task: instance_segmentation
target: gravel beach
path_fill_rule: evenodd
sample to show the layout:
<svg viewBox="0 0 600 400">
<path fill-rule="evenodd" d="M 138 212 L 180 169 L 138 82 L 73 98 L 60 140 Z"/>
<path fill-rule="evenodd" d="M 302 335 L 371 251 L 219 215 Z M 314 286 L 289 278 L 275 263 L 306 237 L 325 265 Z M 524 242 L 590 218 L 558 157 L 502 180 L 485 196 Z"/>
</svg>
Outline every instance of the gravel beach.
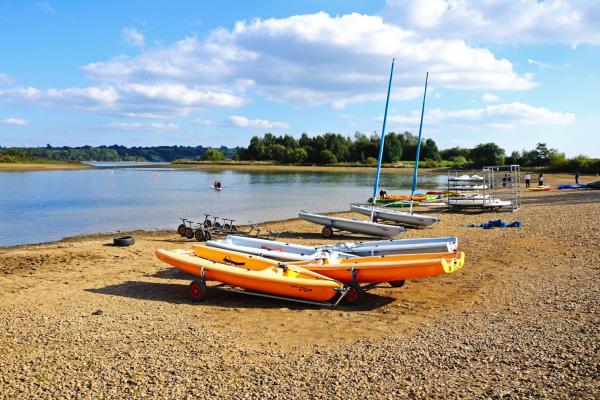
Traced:
<svg viewBox="0 0 600 400">
<path fill-rule="evenodd" d="M 353 309 L 345 305 L 333 310 L 257 298 L 210 289 L 206 302 L 192 305 L 186 291 L 191 277 L 160 262 L 153 255 L 154 248 L 181 248 L 193 245 L 173 232 L 134 232 L 136 245 L 124 248 L 110 246 L 113 235 L 95 235 L 48 244 L 0 249 L 0 399 L 59 398 L 191 398 L 470 398 L 600 398 L 600 191 L 554 191 L 524 194 L 524 208 L 514 213 L 460 213 L 430 210 L 442 220 L 432 229 L 408 231 L 404 237 L 459 236 L 459 249 L 467 254 L 464 269 L 445 276 L 409 282 L 402 288 L 381 287 L 369 292 L 363 305 Z M 357 235 L 339 235 L 328 241 L 321 238 L 319 226 L 295 219 L 262 224 L 286 240 L 307 244 L 368 239 Z M 498 219 L 522 221 L 523 228 L 485 230 L 464 225 Z"/>
</svg>

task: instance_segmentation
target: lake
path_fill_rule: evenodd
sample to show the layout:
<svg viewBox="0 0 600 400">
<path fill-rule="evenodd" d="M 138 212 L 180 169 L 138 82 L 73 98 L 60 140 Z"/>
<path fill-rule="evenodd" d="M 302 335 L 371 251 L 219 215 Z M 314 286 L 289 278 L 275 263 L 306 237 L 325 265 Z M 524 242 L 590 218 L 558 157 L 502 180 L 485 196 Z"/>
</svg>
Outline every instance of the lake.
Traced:
<svg viewBox="0 0 600 400">
<path fill-rule="evenodd" d="M 298 211 L 323 212 L 347 210 L 351 202 L 365 202 L 372 192 L 374 173 L 356 172 L 257 172 L 224 170 L 219 171 L 186 170 L 171 168 L 111 168 L 59 171 L 0 172 L 0 246 L 48 242 L 75 235 L 141 229 L 170 228 L 176 229 L 181 217 L 204 220 L 203 213 L 235 219 L 237 225 L 297 217 Z M 391 193 L 409 193 L 412 175 L 405 173 L 382 171 L 380 187 Z M 447 175 L 421 175 L 418 188 L 425 190 L 445 186 Z M 222 182 L 223 190 L 219 192 L 210 187 L 216 179 Z"/>
</svg>

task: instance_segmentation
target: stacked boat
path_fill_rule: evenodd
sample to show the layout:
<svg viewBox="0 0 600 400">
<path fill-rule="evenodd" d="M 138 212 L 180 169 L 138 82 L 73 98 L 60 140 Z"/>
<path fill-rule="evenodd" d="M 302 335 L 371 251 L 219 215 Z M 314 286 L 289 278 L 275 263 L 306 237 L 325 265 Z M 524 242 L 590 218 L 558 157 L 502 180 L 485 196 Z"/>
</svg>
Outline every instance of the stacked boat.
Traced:
<svg viewBox="0 0 600 400">
<path fill-rule="evenodd" d="M 417 279 L 452 273 L 464 266 L 464 253 L 457 251 L 458 243 L 456 237 L 394 240 L 346 243 L 313 247 L 249 237 L 231 235 L 222 240 L 213 240 L 186 250 L 171 250 L 159 249 L 154 252 L 160 260 L 200 278 L 190 284 L 189 292 L 193 301 L 200 301 L 205 297 L 207 280 L 220 282 L 232 289 L 259 296 L 292 300 L 314 304 L 334 306 L 343 300 L 349 304 L 357 304 L 362 301 L 365 291 L 385 282 L 394 287 L 401 287 L 406 280 Z"/>
</svg>

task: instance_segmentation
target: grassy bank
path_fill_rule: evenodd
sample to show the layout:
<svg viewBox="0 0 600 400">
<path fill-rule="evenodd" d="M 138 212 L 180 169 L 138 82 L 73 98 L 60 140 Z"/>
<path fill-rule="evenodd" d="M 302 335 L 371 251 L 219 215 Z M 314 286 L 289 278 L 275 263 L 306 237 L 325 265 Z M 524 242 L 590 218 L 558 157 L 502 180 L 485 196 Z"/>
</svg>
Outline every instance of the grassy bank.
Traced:
<svg viewBox="0 0 600 400">
<path fill-rule="evenodd" d="M 0 171 L 21 171 L 44 170 L 74 170 L 95 168 L 92 166 L 75 162 L 57 162 L 42 160 L 44 161 L 36 160 L 34 161 L 29 161 L 13 163 L 0 163 Z"/>
</svg>

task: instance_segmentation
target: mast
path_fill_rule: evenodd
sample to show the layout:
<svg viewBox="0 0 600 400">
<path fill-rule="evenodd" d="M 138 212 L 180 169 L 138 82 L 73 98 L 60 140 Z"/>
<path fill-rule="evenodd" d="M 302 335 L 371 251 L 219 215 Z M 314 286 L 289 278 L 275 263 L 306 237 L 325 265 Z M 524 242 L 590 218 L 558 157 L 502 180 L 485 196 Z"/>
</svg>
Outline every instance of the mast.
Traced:
<svg viewBox="0 0 600 400">
<path fill-rule="evenodd" d="M 373 190 L 372 201 L 371 221 L 373 220 L 374 210 L 376 199 L 376 197 L 379 185 L 380 172 L 382 161 L 385 133 L 387 115 L 390 95 L 394 66 L 395 59 L 393 59 L 391 64 L 390 75 L 388 85 L 387 95 L 382 130 L 378 157 L 378 161 L 374 186 Z"/>
<path fill-rule="evenodd" d="M 428 71 L 426 77 L 424 93 L 422 105 L 422 111 L 420 121 L 418 140 L 416 151 L 416 159 L 414 168 L 411 194 L 410 203 L 410 212 L 412 215 L 413 207 L 413 197 L 416 190 L 416 187 L 418 171 L 419 160 L 421 144 L 422 136 L 422 129 L 424 113 L 425 104 L 427 88 L 428 78 Z"/>
</svg>

